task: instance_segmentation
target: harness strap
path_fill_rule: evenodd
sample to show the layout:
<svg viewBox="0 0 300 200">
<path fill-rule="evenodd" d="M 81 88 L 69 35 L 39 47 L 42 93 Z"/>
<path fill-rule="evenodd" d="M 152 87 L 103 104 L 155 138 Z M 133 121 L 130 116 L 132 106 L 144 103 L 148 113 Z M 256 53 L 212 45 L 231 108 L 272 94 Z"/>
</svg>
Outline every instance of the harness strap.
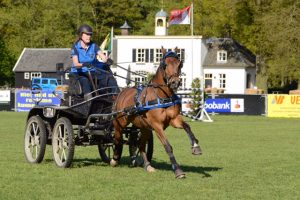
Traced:
<svg viewBox="0 0 300 200">
<path fill-rule="evenodd" d="M 179 104 L 181 104 L 181 99 L 175 93 L 172 97 L 166 98 L 161 98 L 156 95 L 157 97 L 157 99 L 149 101 L 147 101 L 144 103 L 141 102 L 141 100 L 140 95 L 144 88 L 141 84 L 137 88 L 137 93 L 135 97 L 136 107 L 136 113 L 155 109 L 160 108 L 165 108 Z"/>
</svg>

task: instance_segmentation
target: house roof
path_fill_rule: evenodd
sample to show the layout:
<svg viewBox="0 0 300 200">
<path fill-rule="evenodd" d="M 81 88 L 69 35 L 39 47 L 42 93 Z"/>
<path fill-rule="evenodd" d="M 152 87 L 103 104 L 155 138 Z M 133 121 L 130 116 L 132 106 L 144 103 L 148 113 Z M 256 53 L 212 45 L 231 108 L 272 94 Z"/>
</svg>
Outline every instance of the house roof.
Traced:
<svg viewBox="0 0 300 200">
<path fill-rule="evenodd" d="M 256 60 L 256 56 L 249 50 L 245 47 L 240 44 L 236 41 L 231 38 L 211 38 L 206 40 L 206 43 L 208 50 L 207 54 L 205 58 L 203 66 L 206 67 L 214 66 L 215 67 L 255 67 Z M 227 51 L 227 62 L 223 63 L 224 62 L 218 62 L 217 59 L 217 52 L 221 50 L 223 50 Z"/>
<path fill-rule="evenodd" d="M 71 67 L 72 63 L 71 56 L 71 49 L 69 48 L 24 48 L 20 56 L 13 69 L 14 72 L 30 72 L 34 71 L 43 72 L 56 72 L 56 66 L 59 62 L 64 64 L 64 69 Z"/>
</svg>

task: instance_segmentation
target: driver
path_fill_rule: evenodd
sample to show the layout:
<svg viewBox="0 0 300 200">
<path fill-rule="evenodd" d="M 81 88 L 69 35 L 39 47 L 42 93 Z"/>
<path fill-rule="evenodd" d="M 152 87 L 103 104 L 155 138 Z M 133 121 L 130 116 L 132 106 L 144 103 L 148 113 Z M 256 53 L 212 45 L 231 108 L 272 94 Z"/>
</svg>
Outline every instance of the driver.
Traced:
<svg viewBox="0 0 300 200">
<path fill-rule="evenodd" d="M 79 27 L 78 32 L 78 39 L 73 46 L 71 50 L 72 62 L 73 62 L 71 70 L 71 73 L 74 73 L 78 75 L 78 79 L 81 85 L 82 89 L 82 91 L 84 95 L 91 92 L 93 88 L 92 89 L 92 85 L 91 81 L 88 76 L 88 68 L 86 67 L 93 67 L 91 66 L 97 67 L 100 63 L 97 59 L 97 55 L 101 58 L 104 63 L 106 63 L 108 59 L 104 53 L 101 50 L 97 44 L 92 41 L 91 40 L 91 39 L 93 32 L 92 28 L 88 25 L 84 24 Z"/>
</svg>

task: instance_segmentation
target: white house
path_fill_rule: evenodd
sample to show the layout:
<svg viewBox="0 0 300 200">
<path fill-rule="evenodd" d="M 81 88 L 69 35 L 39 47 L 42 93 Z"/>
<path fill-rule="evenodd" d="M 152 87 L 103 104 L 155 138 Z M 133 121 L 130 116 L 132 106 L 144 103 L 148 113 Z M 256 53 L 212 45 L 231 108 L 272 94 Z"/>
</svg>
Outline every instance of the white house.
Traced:
<svg viewBox="0 0 300 200">
<path fill-rule="evenodd" d="M 255 85 L 255 56 L 248 50 L 232 39 L 228 38 L 203 40 L 202 36 L 168 36 L 167 13 L 162 10 L 156 14 L 155 21 L 155 35 L 151 36 L 147 36 L 129 35 L 129 27 L 127 23 L 120 27 L 128 30 L 121 32 L 127 34 L 115 36 L 113 40 L 113 60 L 120 66 L 136 73 L 143 75 L 150 73 L 155 73 L 162 57 L 161 47 L 171 50 L 176 47 L 180 49 L 179 56 L 184 62 L 182 72 L 182 88 L 191 88 L 192 80 L 199 77 L 205 83 L 205 87 L 209 87 L 223 89 L 225 93 L 243 94 L 247 88 L 253 88 Z M 128 77 L 127 71 L 117 67 L 112 69 L 118 76 Z M 131 73 L 130 80 L 143 81 L 144 78 Z M 122 87 L 127 85 L 127 80 L 117 77 L 118 84 Z"/>
</svg>

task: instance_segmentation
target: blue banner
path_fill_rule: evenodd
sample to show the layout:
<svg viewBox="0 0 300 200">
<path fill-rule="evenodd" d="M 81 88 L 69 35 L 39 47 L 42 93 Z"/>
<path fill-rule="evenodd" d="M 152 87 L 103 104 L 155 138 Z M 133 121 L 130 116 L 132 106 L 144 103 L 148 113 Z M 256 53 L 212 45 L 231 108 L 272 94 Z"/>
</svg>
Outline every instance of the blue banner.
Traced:
<svg viewBox="0 0 300 200">
<path fill-rule="evenodd" d="M 209 113 L 215 112 L 216 113 L 243 113 L 244 111 L 244 99 L 240 98 L 227 98 L 221 99 L 207 99 L 205 102 L 204 106 L 205 110 Z"/>
<path fill-rule="evenodd" d="M 33 100 L 39 100 L 41 101 L 37 104 L 40 106 L 51 105 L 60 105 L 61 102 L 59 98 L 54 95 L 51 91 L 41 91 L 41 92 L 36 94 L 32 94 L 31 90 L 16 90 L 16 99 L 15 110 L 19 112 L 24 111 L 28 111 L 36 105 L 36 102 Z M 55 94 L 60 96 L 59 97 L 61 96 L 61 93 L 60 93 Z"/>
<path fill-rule="evenodd" d="M 204 106 L 205 110 L 209 113 L 213 112 L 218 113 L 229 113 L 231 109 L 230 108 L 230 99 L 207 99 Z"/>
</svg>

